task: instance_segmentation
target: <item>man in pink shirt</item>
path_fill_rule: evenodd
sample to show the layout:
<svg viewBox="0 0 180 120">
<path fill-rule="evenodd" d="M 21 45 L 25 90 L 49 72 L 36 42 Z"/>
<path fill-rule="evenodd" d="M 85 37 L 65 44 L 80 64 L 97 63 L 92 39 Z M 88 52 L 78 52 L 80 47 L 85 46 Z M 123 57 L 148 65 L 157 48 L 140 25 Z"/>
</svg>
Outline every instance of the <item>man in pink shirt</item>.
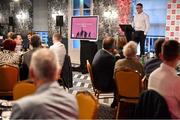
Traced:
<svg viewBox="0 0 180 120">
<path fill-rule="evenodd" d="M 156 91 L 162 95 L 165 99 L 168 105 L 169 110 L 171 113 L 172 118 L 180 118 L 180 78 L 177 74 L 175 69 L 177 64 L 180 59 L 180 45 L 177 41 L 171 40 L 169 41 L 167 41 L 163 44 L 162 49 L 161 58 L 163 62 L 160 67 L 153 72 L 152 73 L 149 78 L 148 89 L 152 89 Z"/>
</svg>

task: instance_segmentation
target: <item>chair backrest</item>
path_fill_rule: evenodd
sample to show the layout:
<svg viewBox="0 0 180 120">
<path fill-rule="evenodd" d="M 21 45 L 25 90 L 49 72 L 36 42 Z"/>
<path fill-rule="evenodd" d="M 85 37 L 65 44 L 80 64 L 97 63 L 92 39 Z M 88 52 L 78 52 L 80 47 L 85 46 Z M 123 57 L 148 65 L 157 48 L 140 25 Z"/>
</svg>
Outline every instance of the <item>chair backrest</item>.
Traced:
<svg viewBox="0 0 180 120">
<path fill-rule="evenodd" d="M 79 119 L 96 119 L 99 106 L 98 100 L 89 92 L 87 91 L 80 91 L 82 92 L 78 92 L 76 95 L 77 101 L 78 101 L 79 109 Z"/>
<path fill-rule="evenodd" d="M 13 89 L 13 99 L 16 100 L 23 97 L 34 93 L 36 89 L 35 85 L 32 83 L 22 81 L 22 82 L 17 83 Z"/>
<path fill-rule="evenodd" d="M 137 119 L 171 119 L 171 115 L 169 111 L 168 106 L 166 102 L 166 101 L 163 96 L 162 96 L 157 92 L 153 90 L 147 90 L 143 92 L 140 97 L 138 104 L 137 103 L 135 111 L 134 113 L 134 117 Z"/>
<path fill-rule="evenodd" d="M 90 74 L 90 78 L 92 83 L 93 90 L 95 91 L 94 82 L 93 73 L 92 72 L 92 68 L 88 60 L 86 60 L 87 69 L 89 74 Z"/>
<path fill-rule="evenodd" d="M 13 88 L 18 81 L 19 74 L 19 70 L 18 67 L 16 67 L 9 65 L 4 65 L 0 66 L 0 92 L 4 92 L 4 93 L 8 92 L 12 92 Z"/>
<path fill-rule="evenodd" d="M 123 98 L 136 99 L 138 98 L 141 92 L 141 78 L 142 78 L 140 74 L 136 71 L 134 71 L 130 69 L 121 69 L 123 70 L 119 70 L 115 72 L 115 79 L 118 92 L 118 95 Z"/>
</svg>

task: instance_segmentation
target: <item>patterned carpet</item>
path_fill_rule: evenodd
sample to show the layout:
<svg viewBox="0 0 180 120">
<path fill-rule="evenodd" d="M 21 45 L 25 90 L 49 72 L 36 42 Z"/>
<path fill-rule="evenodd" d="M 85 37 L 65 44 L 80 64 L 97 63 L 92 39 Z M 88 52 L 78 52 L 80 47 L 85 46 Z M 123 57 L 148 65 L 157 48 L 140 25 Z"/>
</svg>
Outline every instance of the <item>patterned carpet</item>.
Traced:
<svg viewBox="0 0 180 120">
<path fill-rule="evenodd" d="M 89 91 L 94 94 L 92 87 L 91 81 L 89 75 L 90 74 L 82 74 L 79 72 L 73 72 L 73 87 L 69 89 L 69 91 L 68 92 L 75 95 L 78 91 L 82 91 L 86 90 Z M 104 97 L 113 97 L 113 93 L 109 93 L 111 94 L 100 94 L 100 98 L 99 100 L 100 106 L 98 114 L 98 118 L 96 119 L 113 119 L 115 114 L 115 110 L 110 107 L 111 104 L 113 100 L 113 98 L 109 98 L 101 99 Z"/>
<path fill-rule="evenodd" d="M 89 74 L 82 74 L 79 72 L 73 72 L 73 87 L 69 89 L 69 93 L 70 93 L 75 95 L 78 91 L 82 91 L 86 90 L 94 94 L 92 87 L 92 85 Z M 110 106 L 113 100 L 113 98 L 108 98 L 102 99 L 100 98 L 109 97 L 113 97 L 113 93 L 108 93 L 110 94 L 100 94 L 100 96 L 99 103 L 104 104 L 109 106 L 109 104 Z"/>
</svg>

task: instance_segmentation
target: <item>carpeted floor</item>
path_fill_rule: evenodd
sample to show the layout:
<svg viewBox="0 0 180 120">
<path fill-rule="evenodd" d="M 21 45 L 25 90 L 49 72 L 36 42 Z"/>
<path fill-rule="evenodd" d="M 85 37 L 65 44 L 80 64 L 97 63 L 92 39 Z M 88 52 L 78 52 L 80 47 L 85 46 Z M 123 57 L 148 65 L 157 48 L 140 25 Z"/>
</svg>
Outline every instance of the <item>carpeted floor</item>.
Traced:
<svg viewBox="0 0 180 120">
<path fill-rule="evenodd" d="M 89 75 L 90 74 L 82 74 L 78 72 L 73 72 L 73 87 L 69 89 L 69 93 L 74 94 L 74 95 L 79 91 L 84 91 L 86 90 L 94 94 L 92 87 L 91 81 Z M 111 104 L 113 100 L 113 98 L 106 98 L 104 99 L 99 99 L 99 103 L 101 103 L 107 105 L 111 105 Z M 113 97 L 113 93 L 108 93 L 110 94 L 100 94 L 100 98 L 109 97 Z"/>
</svg>

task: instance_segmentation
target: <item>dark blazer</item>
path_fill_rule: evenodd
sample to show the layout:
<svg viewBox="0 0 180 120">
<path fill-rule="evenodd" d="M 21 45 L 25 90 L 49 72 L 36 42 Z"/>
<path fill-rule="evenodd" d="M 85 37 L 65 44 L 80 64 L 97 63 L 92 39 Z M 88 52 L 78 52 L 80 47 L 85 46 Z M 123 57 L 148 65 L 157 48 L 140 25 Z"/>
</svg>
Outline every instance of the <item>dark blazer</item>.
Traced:
<svg viewBox="0 0 180 120">
<path fill-rule="evenodd" d="M 152 59 L 151 59 L 145 63 L 144 67 L 145 75 L 149 77 L 152 72 L 158 68 L 159 68 L 162 62 L 159 58 L 154 58 Z"/>
<path fill-rule="evenodd" d="M 95 88 L 96 88 L 102 91 L 107 92 L 112 92 L 114 90 L 115 84 L 113 77 L 114 68 L 115 62 L 116 61 L 115 57 L 105 50 L 102 49 L 98 51 L 95 56 L 92 63 L 92 69 L 94 80 L 94 84 Z"/>
<path fill-rule="evenodd" d="M 144 119 L 170 119 L 171 117 L 170 112 L 169 112 L 167 104 L 165 100 L 160 94 L 153 90 L 148 90 L 144 92 L 143 92 L 141 96 L 140 97 L 139 103 L 137 105 L 135 112 L 135 117 L 141 119 L 139 118 Z"/>
<path fill-rule="evenodd" d="M 29 68 L 32 54 L 38 49 L 34 49 L 32 50 L 31 50 L 23 54 L 22 59 L 22 63 L 20 67 L 20 80 L 24 80 L 28 79 L 29 73 Z"/>
</svg>

